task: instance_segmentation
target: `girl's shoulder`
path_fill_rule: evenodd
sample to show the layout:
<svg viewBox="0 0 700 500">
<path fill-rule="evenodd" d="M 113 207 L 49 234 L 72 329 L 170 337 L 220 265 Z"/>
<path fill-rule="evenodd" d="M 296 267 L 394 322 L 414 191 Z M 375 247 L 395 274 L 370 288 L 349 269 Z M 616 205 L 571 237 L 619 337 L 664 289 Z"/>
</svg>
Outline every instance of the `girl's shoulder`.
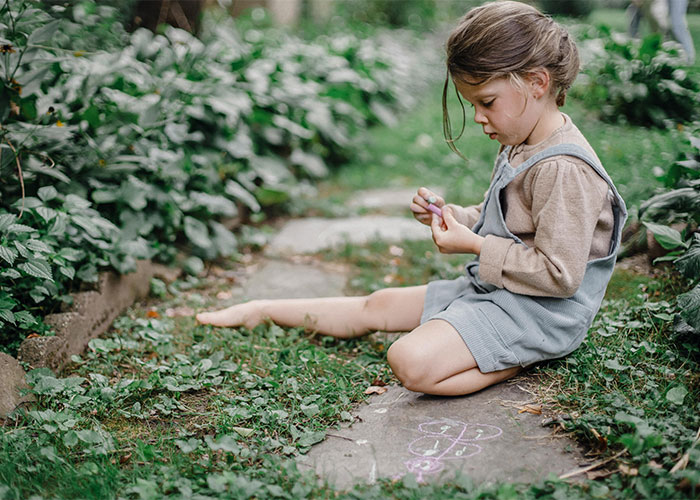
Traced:
<svg viewBox="0 0 700 500">
<path fill-rule="evenodd" d="M 528 160 L 535 155 L 553 147 L 570 144 L 582 149 L 596 162 L 600 165 L 601 163 L 593 148 L 578 128 L 571 120 L 568 116 L 562 113 L 565 119 L 565 123 L 551 134 L 547 139 L 536 144 L 532 145 L 521 144 L 513 147 L 509 154 L 509 162 L 515 167 Z M 542 160 L 535 165 L 542 163 L 551 163 L 552 160 L 563 160 L 568 159 L 564 163 L 570 163 L 572 159 L 579 160 L 578 157 L 572 156 L 565 153 Z M 584 160 L 580 160 L 581 164 L 585 165 L 587 164 Z M 579 164 L 578 160 L 573 163 Z"/>
</svg>

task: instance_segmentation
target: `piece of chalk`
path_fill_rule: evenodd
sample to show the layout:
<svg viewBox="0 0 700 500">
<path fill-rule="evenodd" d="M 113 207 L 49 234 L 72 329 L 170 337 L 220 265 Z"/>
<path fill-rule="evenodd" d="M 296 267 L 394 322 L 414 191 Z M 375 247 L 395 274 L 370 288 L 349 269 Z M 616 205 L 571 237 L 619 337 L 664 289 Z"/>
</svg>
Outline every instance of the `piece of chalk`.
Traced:
<svg viewBox="0 0 700 500">
<path fill-rule="evenodd" d="M 434 196 L 431 196 L 425 200 L 429 202 L 429 203 L 434 204 L 437 200 L 438 199 Z"/>
<path fill-rule="evenodd" d="M 432 203 L 429 203 L 427 207 L 428 210 L 432 212 L 441 217 L 442 217 L 442 213 L 441 209 Z"/>
</svg>

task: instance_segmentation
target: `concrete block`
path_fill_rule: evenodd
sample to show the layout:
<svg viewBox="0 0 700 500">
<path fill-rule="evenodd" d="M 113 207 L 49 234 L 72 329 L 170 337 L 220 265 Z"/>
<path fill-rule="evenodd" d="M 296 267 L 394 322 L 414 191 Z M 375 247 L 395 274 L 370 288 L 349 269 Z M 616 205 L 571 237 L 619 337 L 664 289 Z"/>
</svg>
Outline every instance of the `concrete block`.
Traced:
<svg viewBox="0 0 700 500">
<path fill-rule="evenodd" d="M 105 273 L 101 275 L 96 291 L 81 292 L 74 295 L 74 302 L 71 311 L 47 316 L 44 320 L 53 327 L 56 333 L 55 337 L 38 337 L 26 339 L 19 348 L 18 358 L 33 368 L 46 367 L 57 370 L 66 364 L 72 355 L 82 353 L 90 340 L 99 336 L 109 328 L 114 319 L 134 302 L 148 295 L 150 286 L 150 280 L 154 272 L 152 263 L 148 261 L 139 261 L 137 271 L 126 275 L 119 275 L 115 273 Z"/>
<path fill-rule="evenodd" d="M 12 357 L 4 353 L 0 353 L 0 418 L 6 417 L 18 407 L 32 399 L 29 395 L 21 396 L 21 390 L 28 387 L 25 381 L 25 372 L 18 361 Z"/>
</svg>

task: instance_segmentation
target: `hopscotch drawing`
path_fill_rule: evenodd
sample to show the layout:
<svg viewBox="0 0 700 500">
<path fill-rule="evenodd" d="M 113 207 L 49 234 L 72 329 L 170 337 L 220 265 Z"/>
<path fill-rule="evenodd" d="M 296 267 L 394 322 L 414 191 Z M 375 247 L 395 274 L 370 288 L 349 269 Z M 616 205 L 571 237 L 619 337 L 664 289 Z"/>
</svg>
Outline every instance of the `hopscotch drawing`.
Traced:
<svg viewBox="0 0 700 500">
<path fill-rule="evenodd" d="M 493 439 L 501 435 L 503 430 L 495 425 L 466 423 L 450 419 L 444 418 L 439 420 L 422 423 L 418 426 L 418 430 L 424 434 L 411 442 L 408 447 L 408 451 L 417 457 L 404 462 L 408 471 L 414 474 L 418 482 L 423 482 L 425 474 L 436 474 L 445 468 L 445 460 L 463 460 L 479 454 L 482 450 L 482 446 L 474 442 Z"/>
</svg>

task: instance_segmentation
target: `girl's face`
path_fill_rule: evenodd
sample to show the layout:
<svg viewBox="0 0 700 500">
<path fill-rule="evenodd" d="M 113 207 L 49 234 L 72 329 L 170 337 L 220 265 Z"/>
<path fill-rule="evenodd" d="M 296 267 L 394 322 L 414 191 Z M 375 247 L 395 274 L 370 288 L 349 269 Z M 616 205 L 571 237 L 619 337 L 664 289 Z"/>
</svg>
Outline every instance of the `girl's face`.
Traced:
<svg viewBox="0 0 700 500">
<path fill-rule="evenodd" d="M 530 79 L 524 78 L 525 87 L 516 87 L 509 78 L 504 77 L 495 79 L 479 85 L 469 84 L 469 79 L 455 80 L 455 84 L 462 97 L 470 103 L 474 109 L 474 121 L 482 126 L 486 135 L 504 145 L 515 145 L 523 143 L 529 144 L 539 142 L 539 136 L 536 132 L 545 111 L 543 104 L 546 99 L 538 99 L 544 95 L 537 88 Z"/>
</svg>

